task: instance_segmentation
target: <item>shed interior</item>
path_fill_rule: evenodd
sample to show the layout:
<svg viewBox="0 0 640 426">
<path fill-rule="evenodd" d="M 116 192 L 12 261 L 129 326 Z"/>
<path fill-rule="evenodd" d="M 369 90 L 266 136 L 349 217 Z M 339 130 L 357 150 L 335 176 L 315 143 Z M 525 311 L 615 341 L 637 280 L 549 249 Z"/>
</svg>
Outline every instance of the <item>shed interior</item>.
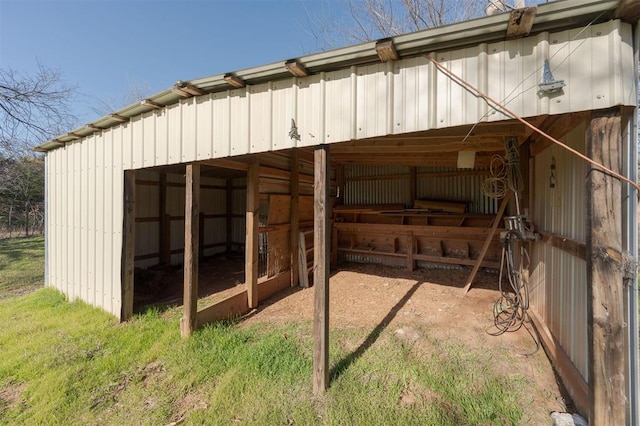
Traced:
<svg viewBox="0 0 640 426">
<path fill-rule="evenodd" d="M 504 168 L 505 140 L 517 147 L 518 166 L 523 176 L 519 204 L 521 214 L 528 216 L 532 202 L 529 195 L 531 153 L 541 152 L 549 145 L 534 136 L 529 128 L 517 121 L 503 121 L 340 143 L 330 145 L 331 177 L 331 262 L 333 266 L 343 262 L 374 263 L 407 268 L 469 268 L 475 266 L 496 270 L 500 268 L 501 253 L 500 232 L 504 230 L 500 198 L 506 190 L 491 185 L 491 179 Z M 201 161 L 198 250 L 198 305 L 204 308 L 216 305 L 214 319 L 240 314 L 243 308 L 235 303 L 228 307 L 228 301 L 246 292 L 246 260 L 247 170 L 251 164 L 259 164 L 258 280 L 262 299 L 291 285 L 309 286 L 313 279 L 313 148 L 298 149 Z M 182 303 L 185 226 L 185 164 L 137 170 L 136 174 L 134 310 L 138 311 L 147 306 Z M 536 117 L 530 121 L 558 139 L 585 118 L 583 113 L 562 117 Z M 516 215 L 516 203 L 510 202 L 504 215 Z"/>
</svg>

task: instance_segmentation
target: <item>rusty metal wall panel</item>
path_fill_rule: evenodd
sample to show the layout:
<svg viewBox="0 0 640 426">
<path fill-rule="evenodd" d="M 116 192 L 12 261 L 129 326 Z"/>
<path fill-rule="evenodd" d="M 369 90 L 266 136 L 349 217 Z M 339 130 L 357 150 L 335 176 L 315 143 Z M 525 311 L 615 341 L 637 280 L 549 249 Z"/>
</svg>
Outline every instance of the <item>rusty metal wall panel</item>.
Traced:
<svg viewBox="0 0 640 426">
<path fill-rule="evenodd" d="M 400 203 L 408 207 L 410 203 L 409 167 L 403 166 L 386 166 L 350 165 L 345 168 L 345 177 L 347 181 L 345 187 L 345 204 L 391 204 Z M 481 194 L 481 185 L 486 176 L 474 176 L 418 177 L 416 185 L 416 195 L 418 199 L 431 199 L 468 202 L 468 212 L 475 213 L 496 214 L 498 201 Z M 417 168 L 417 173 L 442 172 L 456 172 L 456 168 Z M 376 176 L 377 179 L 349 181 L 350 177 L 369 177 Z M 385 179 L 384 175 L 406 175 L 408 178 L 395 178 Z"/>
<path fill-rule="evenodd" d="M 588 381 L 587 300 L 586 262 L 539 240 L 534 245 L 531 255 L 532 262 L 531 275 L 531 304 L 541 316 L 583 377 Z M 532 219 L 535 227 L 541 231 L 568 237 L 580 241 L 585 241 L 584 172 L 584 162 L 566 151 L 552 145 L 534 158 L 534 204 L 532 210 Z M 563 142 L 584 153 L 585 122 L 564 136 Z M 555 160 L 555 188 L 550 187 L 552 160 Z"/>
<path fill-rule="evenodd" d="M 345 176 L 346 180 L 345 189 L 345 204 L 394 204 L 401 203 L 407 206 L 410 201 L 409 183 L 408 179 L 384 179 L 385 175 L 409 174 L 409 168 L 405 166 L 382 166 L 360 165 L 345 166 Z M 349 178 L 356 177 L 366 177 L 377 176 L 381 178 L 369 180 L 349 181 Z"/>
<path fill-rule="evenodd" d="M 493 199 L 483 194 L 481 190 L 482 183 L 487 176 L 480 175 L 478 176 L 459 176 L 437 177 L 426 177 L 417 179 L 417 198 L 422 199 L 430 199 L 467 202 L 467 212 L 473 213 L 496 214 L 499 200 Z M 452 168 L 418 168 L 417 173 L 436 172 L 454 172 L 458 169 Z"/>
</svg>

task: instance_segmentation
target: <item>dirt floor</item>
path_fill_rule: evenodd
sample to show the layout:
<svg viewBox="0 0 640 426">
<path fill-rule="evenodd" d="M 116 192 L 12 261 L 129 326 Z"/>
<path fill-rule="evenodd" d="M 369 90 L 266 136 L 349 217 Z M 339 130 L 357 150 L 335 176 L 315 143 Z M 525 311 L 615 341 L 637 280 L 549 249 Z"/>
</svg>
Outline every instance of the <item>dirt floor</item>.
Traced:
<svg viewBox="0 0 640 426">
<path fill-rule="evenodd" d="M 429 349 L 423 334 L 425 329 L 431 339 L 454 341 L 482 351 L 491 351 L 495 356 L 495 369 L 525 376 L 532 386 L 525 414 L 526 424 L 550 424 L 549 413 L 553 411 L 571 411 L 571 403 L 561 386 L 543 349 L 536 350 L 536 341 L 530 332 L 532 326 L 497 336 L 488 334 L 497 330 L 493 327 L 493 304 L 498 294 L 498 274 L 481 271 L 477 276 L 469 293 L 463 296 L 463 288 L 470 269 L 455 270 L 445 269 L 419 269 L 411 273 L 401 268 L 377 265 L 344 264 L 330 277 L 330 329 L 361 328 L 373 332 L 381 327 L 420 344 L 423 339 L 425 350 Z M 200 262 L 199 275 L 199 306 L 205 306 L 222 299 L 244 288 L 244 263 L 241 256 L 222 256 Z M 136 310 L 155 305 L 178 305 L 182 303 L 182 267 L 156 267 L 138 272 L 135 279 L 136 295 Z M 291 288 L 263 302 L 258 309 L 242 320 L 243 325 L 263 322 L 282 323 L 313 319 L 314 289 Z M 354 350 L 362 343 L 355 342 Z"/>
<path fill-rule="evenodd" d="M 494 331 L 492 310 L 494 302 L 498 295 L 497 275 L 484 272 L 479 273 L 470 292 L 465 297 L 462 290 L 469 270 L 420 269 L 411 273 L 397 268 L 374 265 L 347 264 L 341 267 L 330 279 L 330 329 L 341 329 L 355 327 L 373 330 L 380 325 L 415 341 L 423 338 L 417 330 L 428 330 L 429 336 L 441 340 L 449 339 L 482 350 L 495 351 L 496 368 L 524 376 L 535 385 L 531 390 L 531 401 L 524 416 L 528 424 L 550 424 L 549 413 L 553 411 L 565 411 L 570 404 L 563 389 L 559 385 L 551 365 L 542 348 L 532 355 L 524 356 L 536 351 L 536 341 L 525 328 L 497 336 L 490 336 L 486 331 Z M 288 290 L 269 300 L 255 313 L 243 321 L 247 324 L 260 322 L 283 323 L 307 319 L 311 320 L 313 316 L 313 288 Z"/>
</svg>

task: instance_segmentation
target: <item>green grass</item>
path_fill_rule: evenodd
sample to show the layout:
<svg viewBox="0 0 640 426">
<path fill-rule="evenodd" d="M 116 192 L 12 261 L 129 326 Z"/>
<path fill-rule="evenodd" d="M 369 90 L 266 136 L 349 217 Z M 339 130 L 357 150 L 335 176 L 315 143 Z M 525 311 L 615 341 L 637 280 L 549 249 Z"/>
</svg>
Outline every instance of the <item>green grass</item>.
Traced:
<svg viewBox="0 0 640 426">
<path fill-rule="evenodd" d="M 0 298 L 6 297 L 12 294 L 28 292 L 42 286 L 44 275 L 44 237 L 36 237 L 34 238 L 24 238 L 0 239 Z"/>
<path fill-rule="evenodd" d="M 459 343 L 439 341 L 430 337 L 426 327 L 419 330 L 424 337 L 416 342 L 400 339 L 389 329 L 344 329 L 331 332 L 331 386 L 325 395 L 316 398 L 312 391 L 312 326 L 307 321 L 285 325 L 225 323 L 205 327 L 186 340 L 179 337 L 178 311 L 149 311 L 122 325 L 107 314 L 80 302 L 68 302 L 59 292 L 45 288 L 20 297 L 13 297 L 0 302 L 0 321 L 3 325 L 0 345 L 0 424 L 58 424 L 65 425 L 106 424 L 138 424 L 163 425 L 183 419 L 185 424 L 328 425 L 500 425 L 521 423 L 527 383 L 524 378 L 495 371 L 492 355 L 471 349 Z"/>
</svg>

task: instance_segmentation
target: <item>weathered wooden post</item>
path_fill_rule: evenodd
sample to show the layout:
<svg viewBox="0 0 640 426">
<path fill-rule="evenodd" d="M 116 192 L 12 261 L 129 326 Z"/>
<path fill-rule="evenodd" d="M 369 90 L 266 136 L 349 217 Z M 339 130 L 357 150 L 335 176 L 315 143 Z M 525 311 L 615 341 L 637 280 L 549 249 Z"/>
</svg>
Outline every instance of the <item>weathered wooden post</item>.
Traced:
<svg viewBox="0 0 640 426">
<path fill-rule="evenodd" d="M 314 344 L 313 389 L 316 394 L 324 392 L 328 387 L 329 345 L 329 271 L 330 247 L 329 210 L 330 206 L 329 199 L 330 180 L 329 165 L 329 148 L 326 144 L 315 147 L 314 156 L 314 288 L 315 305 L 314 310 Z"/>
<path fill-rule="evenodd" d="M 586 235 L 587 251 L 589 370 L 590 413 L 589 424 L 598 425 L 624 425 L 626 421 L 625 344 L 622 268 L 622 225 L 621 181 L 588 164 L 586 184 Z M 589 157 L 615 172 L 620 173 L 622 164 L 621 113 L 619 107 L 610 110 L 594 112 L 587 130 L 586 153 Z"/>
</svg>

